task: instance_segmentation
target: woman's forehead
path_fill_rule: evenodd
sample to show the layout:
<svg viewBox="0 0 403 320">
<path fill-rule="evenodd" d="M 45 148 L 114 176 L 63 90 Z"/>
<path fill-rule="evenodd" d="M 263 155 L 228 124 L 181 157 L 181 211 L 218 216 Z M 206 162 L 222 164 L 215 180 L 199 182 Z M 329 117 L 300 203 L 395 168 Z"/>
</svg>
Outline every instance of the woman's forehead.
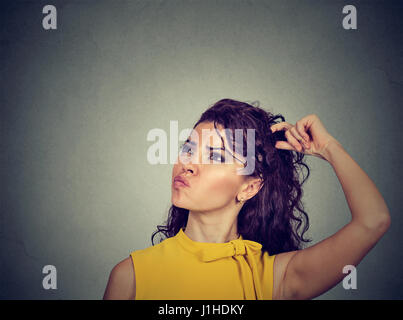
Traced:
<svg viewBox="0 0 403 320">
<path fill-rule="evenodd" d="M 209 145 L 209 146 L 222 147 L 222 139 L 224 142 L 224 147 L 227 149 L 231 149 L 227 138 L 226 130 L 233 130 L 229 129 L 225 129 L 221 124 L 216 124 L 217 128 L 215 128 L 213 122 L 204 122 L 198 124 L 192 131 L 190 135 L 192 141 Z"/>
</svg>

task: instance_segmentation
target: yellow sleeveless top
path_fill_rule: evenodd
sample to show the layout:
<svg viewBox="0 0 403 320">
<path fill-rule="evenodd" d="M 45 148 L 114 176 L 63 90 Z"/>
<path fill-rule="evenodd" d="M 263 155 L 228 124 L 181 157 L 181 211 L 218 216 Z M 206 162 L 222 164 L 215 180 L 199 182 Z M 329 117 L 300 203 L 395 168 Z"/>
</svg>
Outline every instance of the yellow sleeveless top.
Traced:
<svg viewBox="0 0 403 320">
<path fill-rule="evenodd" d="M 244 240 L 241 235 L 238 239 L 223 243 L 214 243 L 196 242 L 189 238 L 182 229 L 173 237 L 168 238 L 157 244 L 148 248 L 134 251 L 130 254 L 135 271 L 136 291 L 135 300 L 263 300 L 272 300 L 273 284 L 273 268 L 275 255 L 270 256 L 267 252 L 261 253 L 262 245 L 254 241 Z"/>
</svg>

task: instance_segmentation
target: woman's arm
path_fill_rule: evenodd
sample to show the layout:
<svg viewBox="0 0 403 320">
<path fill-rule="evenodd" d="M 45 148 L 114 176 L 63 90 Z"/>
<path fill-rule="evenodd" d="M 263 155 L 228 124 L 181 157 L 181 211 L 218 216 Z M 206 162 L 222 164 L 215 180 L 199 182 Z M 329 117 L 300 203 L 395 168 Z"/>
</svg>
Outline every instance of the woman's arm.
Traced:
<svg viewBox="0 0 403 320">
<path fill-rule="evenodd" d="M 344 278 L 343 269 L 344 265 L 352 265 L 356 266 L 385 233 L 390 225 L 390 214 L 383 198 L 372 181 L 367 175 L 344 149 L 336 139 L 332 138 L 327 140 L 323 148 L 316 148 L 316 155 L 328 161 L 334 169 L 346 197 L 351 213 L 351 221 L 332 236 L 308 248 L 278 255 L 279 261 L 285 266 L 281 274 L 281 281 L 277 295 L 278 299 L 311 299 L 329 290 Z M 320 131 L 324 130 L 318 118 L 317 138 L 321 135 Z M 300 124 L 300 135 L 304 134 L 302 129 L 303 125 Z M 295 145 L 295 141 L 291 141 L 291 145 Z"/>
<path fill-rule="evenodd" d="M 376 187 L 374 183 L 337 141 L 333 141 L 324 151 L 324 157 L 332 166 L 340 182 L 350 209 L 353 221 L 366 227 L 370 230 L 378 230 L 380 226 L 382 230 L 387 229 L 390 223 L 390 216 L 388 208 L 383 198 Z"/>
<path fill-rule="evenodd" d="M 108 282 L 104 295 L 103 300 L 130 300 L 135 299 L 136 288 L 134 268 L 130 256 L 116 265 L 112 270 L 110 274 Z"/>
</svg>

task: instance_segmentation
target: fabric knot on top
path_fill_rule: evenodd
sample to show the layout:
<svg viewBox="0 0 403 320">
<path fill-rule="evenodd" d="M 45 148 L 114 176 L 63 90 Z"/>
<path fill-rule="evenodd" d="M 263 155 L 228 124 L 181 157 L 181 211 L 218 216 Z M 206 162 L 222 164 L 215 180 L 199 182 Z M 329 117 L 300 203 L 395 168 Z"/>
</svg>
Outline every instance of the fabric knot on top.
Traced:
<svg viewBox="0 0 403 320">
<path fill-rule="evenodd" d="M 240 276 L 242 280 L 244 293 L 244 299 L 248 300 L 263 299 L 263 293 L 260 283 L 260 279 L 257 267 L 257 259 L 261 258 L 255 256 L 261 252 L 262 245 L 257 242 L 243 239 L 241 234 L 238 239 L 223 243 L 206 243 L 193 241 L 185 234 L 181 228 L 176 237 L 176 238 L 185 249 L 195 254 L 202 261 L 208 263 L 224 258 L 232 258 L 235 260 L 239 267 Z"/>
<path fill-rule="evenodd" d="M 234 255 L 242 255 L 246 254 L 246 250 L 245 245 L 242 241 L 243 240 L 233 240 L 229 242 L 233 245 L 234 249 Z"/>
<path fill-rule="evenodd" d="M 248 240 L 244 240 L 241 236 L 239 239 L 233 240 L 220 246 L 202 248 L 198 253 L 198 254 L 202 261 L 207 262 L 217 260 L 223 258 L 234 256 L 254 255 L 260 252 L 262 245 L 256 242 Z"/>
</svg>

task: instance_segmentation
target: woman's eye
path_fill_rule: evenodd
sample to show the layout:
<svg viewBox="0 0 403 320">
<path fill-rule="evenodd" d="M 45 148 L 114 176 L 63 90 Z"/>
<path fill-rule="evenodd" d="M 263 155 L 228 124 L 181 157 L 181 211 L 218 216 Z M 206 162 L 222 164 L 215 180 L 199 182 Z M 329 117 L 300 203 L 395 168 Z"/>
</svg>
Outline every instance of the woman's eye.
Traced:
<svg viewBox="0 0 403 320">
<path fill-rule="evenodd" d="M 181 154 L 188 154 L 192 155 L 193 154 L 193 150 L 189 145 L 188 143 L 184 143 L 180 146 Z M 221 162 L 219 163 L 225 162 L 225 157 L 220 154 L 212 152 L 209 157 L 210 159 L 211 160 Z"/>
<path fill-rule="evenodd" d="M 224 162 L 225 160 L 225 158 L 219 154 L 215 153 L 211 153 L 210 155 L 210 159 L 212 160 L 216 160 L 220 162 Z"/>
<path fill-rule="evenodd" d="M 192 152 L 192 149 L 189 147 L 187 143 L 185 143 L 181 145 L 181 153 L 188 153 Z"/>
</svg>

